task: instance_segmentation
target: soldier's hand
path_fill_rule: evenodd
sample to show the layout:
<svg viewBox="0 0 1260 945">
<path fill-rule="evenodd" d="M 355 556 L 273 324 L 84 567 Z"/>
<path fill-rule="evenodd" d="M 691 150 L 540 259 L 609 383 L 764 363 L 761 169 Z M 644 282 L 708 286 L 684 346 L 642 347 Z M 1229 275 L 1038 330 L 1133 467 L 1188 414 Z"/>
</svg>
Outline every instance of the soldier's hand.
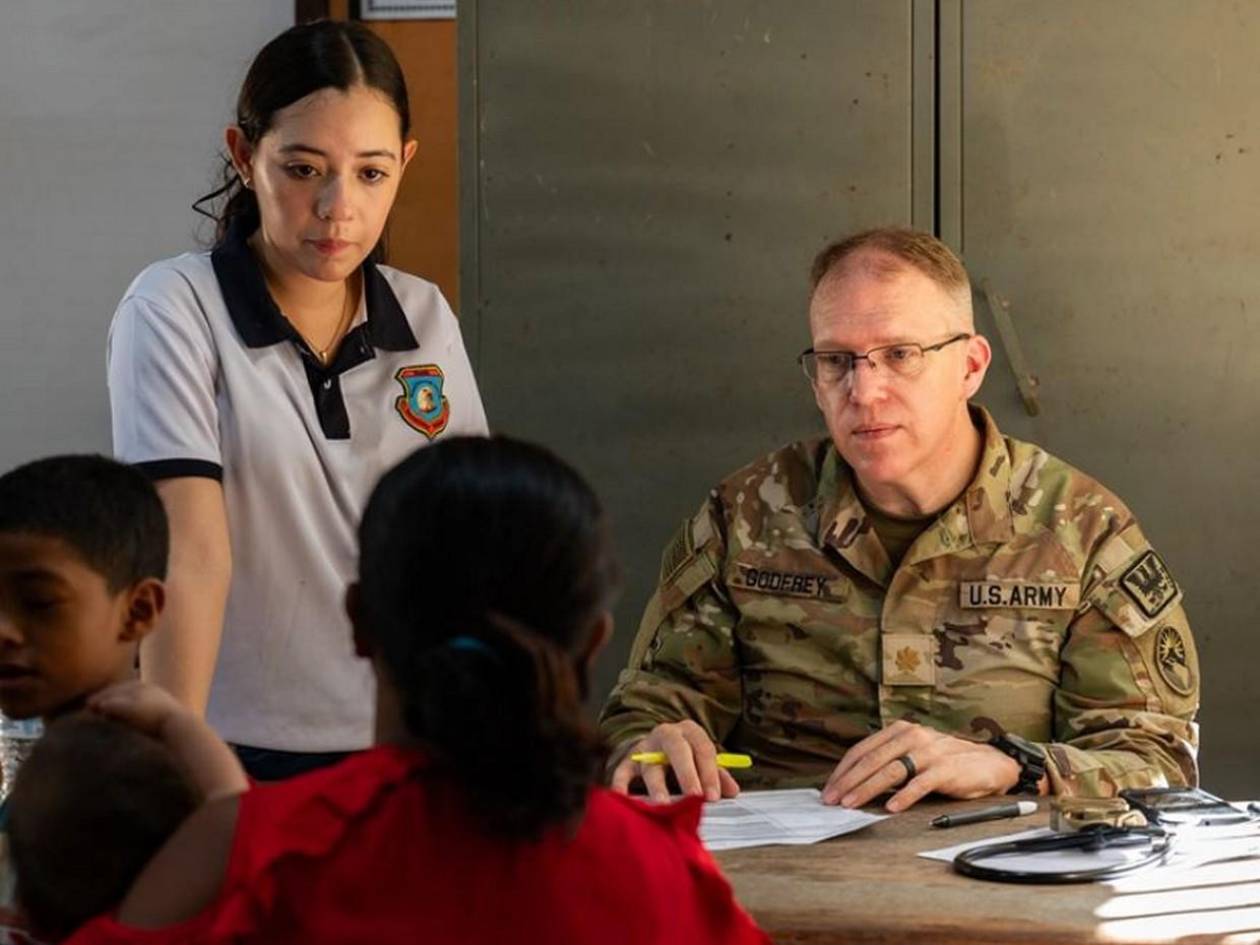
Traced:
<svg viewBox="0 0 1260 945">
<path fill-rule="evenodd" d="M 710 801 L 737 796 L 739 788 L 733 777 L 716 763 L 716 748 L 702 727 L 692 720 L 686 720 L 676 723 L 661 723 L 630 749 L 625 758 L 614 770 L 610 786 L 615 791 L 626 795 L 635 780 L 641 780 L 653 801 L 668 801 L 667 770 L 671 768 L 683 794 L 701 796 Z M 631 755 L 640 752 L 665 752 L 670 765 L 642 764 L 631 760 Z"/>
<path fill-rule="evenodd" d="M 954 737 L 924 726 L 900 720 L 859 742 L 849 749 L 824 786 L 822 796 L 823 803 L 854 807 L 863 806 L 882 793 L 897 789 L 885 806 L 891 812 L 903 811 L 933 791 L 953 798 L 968 799 L 1005 793 L 1018 782 L 1021 767 L 1014 759 L 986 744 Z M 904 756 L 910 759 L 909 767 L 899 759 Z"/>
</svg>

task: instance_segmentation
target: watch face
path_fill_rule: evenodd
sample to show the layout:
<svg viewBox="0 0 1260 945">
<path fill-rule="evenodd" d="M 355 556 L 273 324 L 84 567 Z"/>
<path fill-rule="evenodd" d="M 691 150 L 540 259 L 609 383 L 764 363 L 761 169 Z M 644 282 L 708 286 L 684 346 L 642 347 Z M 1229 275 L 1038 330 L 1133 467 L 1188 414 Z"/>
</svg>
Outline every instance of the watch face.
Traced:
<svg viewBox="0 0 1260 945">
<path fill-rule="evenodd" d="M 1025 739 L 1020 736 L 1009 733 L 1005 733 L 1002 737 L 1008 744 L 1022 754 L 1038 760 L 1044 760 L 1045 756 L 1045 752 L 1042 747 Z"/>
<path fill-rule="evenodd" d="M 1010 791 L 1014 793 L 1037 793 L 1040 779 L 1046 774 L 1046 754 L 1042 747 L 1019 736 L 1005 733 L 994 741 L 994 746 L 1005 753 L 1019 764 L 1020 770 L 1018 781 Z"/>
</svg>

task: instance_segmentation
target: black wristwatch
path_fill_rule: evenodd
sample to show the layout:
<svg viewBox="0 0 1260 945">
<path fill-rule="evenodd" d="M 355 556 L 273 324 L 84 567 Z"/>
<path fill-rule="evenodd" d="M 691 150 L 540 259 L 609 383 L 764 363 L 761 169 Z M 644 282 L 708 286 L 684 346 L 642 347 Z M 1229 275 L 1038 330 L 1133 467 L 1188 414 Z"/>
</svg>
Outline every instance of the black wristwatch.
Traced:
<svg viewBox="0 0 1260 945">
<path fill-rule="evenodd" d="M 1045 749 L 1019 736 L 1008 733 L 1004 733 L 989 742 L 992 746 L 1015 760 L 1020 766 L 1019 781 L 1006 793 L 1037 794 L 1039 784 L 1046 771 Z"/>
</svg>

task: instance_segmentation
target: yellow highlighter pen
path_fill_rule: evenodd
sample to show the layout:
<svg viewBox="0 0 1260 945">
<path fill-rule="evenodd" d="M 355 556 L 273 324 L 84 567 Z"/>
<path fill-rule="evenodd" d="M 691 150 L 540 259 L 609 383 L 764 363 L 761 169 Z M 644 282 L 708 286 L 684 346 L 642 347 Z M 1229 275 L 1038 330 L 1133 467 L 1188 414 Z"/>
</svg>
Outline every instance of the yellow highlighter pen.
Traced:
<svg viewBox="0 0 1260 945">
<path fill-rule="evenodd" d="M 716 757 L 717 766 L 725 768 L 749 768 L 753 765 L 750 755 L 733 753 L 718 753 Z M 669 763 L 665 752 L 639 752 L 631 755 L 630 760 L 642 764 L 654 764 L 663 765 Z"/>
</svg>

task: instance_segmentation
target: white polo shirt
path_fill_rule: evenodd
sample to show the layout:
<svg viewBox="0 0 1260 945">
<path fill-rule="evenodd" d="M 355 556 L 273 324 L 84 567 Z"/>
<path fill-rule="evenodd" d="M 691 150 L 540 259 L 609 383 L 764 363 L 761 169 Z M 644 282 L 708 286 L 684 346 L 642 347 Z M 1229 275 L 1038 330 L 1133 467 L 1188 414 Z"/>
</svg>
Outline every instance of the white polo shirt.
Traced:
<svg viewBox="0 0 1260 945">
<path fill-rule="evenodd" d="M 109 333 L 108 370 L 115 455 L 157 478 L 204 476 L 222 480 L 234 567 L 208 712 L 210 723 L 231 743 L 295 751 L 331 751 L 363 748 L 371 744 L 374 692 L 369 664 L 355 657 L 343 604 L 345 587 L 356 571 L 357 524 L 378 477 L 410 452 L 443 436 L 487 433 L 487 422 L 456 319 L 435 285 L 388 267 L 364 264 L 361 308 L 329 367 L 322 366 L 272 301 L 254 256 L 238 231 L 213 253 L 187 254 L 151 265 L 134 280 L 117 309 Z"/>
</svg>

